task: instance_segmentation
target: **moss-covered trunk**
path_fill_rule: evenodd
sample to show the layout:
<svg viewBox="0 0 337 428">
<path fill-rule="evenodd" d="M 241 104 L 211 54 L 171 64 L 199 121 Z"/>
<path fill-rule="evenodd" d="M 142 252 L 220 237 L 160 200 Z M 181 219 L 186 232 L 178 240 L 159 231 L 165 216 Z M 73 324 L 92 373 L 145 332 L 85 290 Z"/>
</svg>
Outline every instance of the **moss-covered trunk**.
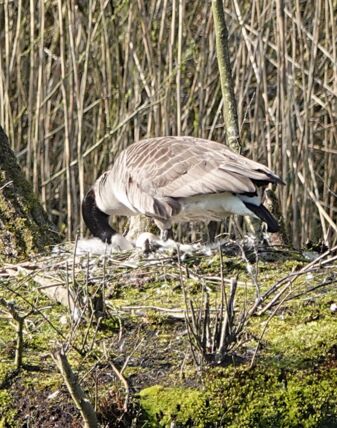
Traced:
<svg viewBox="0 0 337 428">
<path fill-rule="evenodd" d="M 32 187 L 25 178 L 17 162 L 14 154 L 10 147 L 6 134 L 0 126 L 0 262 L 9 261 L 13 261 L 23 258 L 32 253 L 41 251 L 48 245 L 56 242 L 59 238 L 52 223 L 48 219 L 48 217 L 33 191 Z"/>
</svg>

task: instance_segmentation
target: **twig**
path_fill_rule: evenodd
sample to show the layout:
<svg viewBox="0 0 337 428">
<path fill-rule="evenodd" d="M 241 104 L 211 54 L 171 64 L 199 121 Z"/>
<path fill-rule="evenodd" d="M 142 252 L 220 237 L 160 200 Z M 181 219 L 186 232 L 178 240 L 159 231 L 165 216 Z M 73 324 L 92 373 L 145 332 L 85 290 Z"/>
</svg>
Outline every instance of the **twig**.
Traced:
<svg viewBox="0 0 337 428">
<path fill-rule="evenodd" d="M 130 392 L 130 388 L 128 383 L 126 379 L 123 375 L 121 371 L 119 371 L 112 361 L 109 361 L 109 363 L 116 375 L 122 383 L 124 387 L 126 395 L 125 398 L 124 402 L 123 409 L 125 413 L 128 411 L 128 407 Z"/>
<path fill-rule="evenodd" d="M 256 347 L 251 361 L 250 367 L 251 369 L 254 365 L 257 353 L 263 337 L 269 324 L 271 320 L 284 302 L 289 294 L 291 293 L 289 291 L 288 293 L 278 304 L 266 321 L 259 339 Z"/>
<path fill-rule="evenodd" d="M 12 179 L 11 181 L 9 181 L 0 187 L 0 191 L 7 187 L 13 183 Z"/>
<path fill-rule="evenodd" d="M 79 410 L 81 414 L 84 424 L 84 428 L 97 428 L 98 426 L 97 418 L 96 414 L 92 405 L 86 396 L 79 383 L 68 361 L 65 351 L 63 347 L 55 351 L 51 354 L 52 358 L 63 377 L 66 385 L 71 396 L 76 406 Z"/>
<path fill-rule="evenodd" d="M 329 263 L 337 258 L 337 256 L 329 258 L 328 260 L 322 260 L 327 256 L 337 250 L 337 246 L 335 246 L 305 266 L 299 271 L 288 275 L 280 280 L 265 293 L 261 297 L 259 303 L 260 304 L 268 297 L 277 290 L 285 283 L 286 283 L 276 296 L 259 311 L 259 315 L 261 315 L 271 307 L 276 304 L 279 299 L 284 293 L 291 285 L 298 276 L 308 273 L 315 265 L 323 265 Z M 257 308 L 258 304 L 255 304 L 250 313 L 252 314 Z"/>
<path fill-rule="evenodd" d="M 22 368 L 23 348 L 23 328 L 25 319 L 35 312 L 34 308 L 24 315 L 20 315 L 13 303 L 9 302 L 2 298 L 0 298 L 0 305 L 4 306 L 7 310 L 12 318 L 15 322 L 16 328 L 16 334 L 17 336 L 15 354 L 15 362 L 16 370 L 18 371 Z"/>
</svg>

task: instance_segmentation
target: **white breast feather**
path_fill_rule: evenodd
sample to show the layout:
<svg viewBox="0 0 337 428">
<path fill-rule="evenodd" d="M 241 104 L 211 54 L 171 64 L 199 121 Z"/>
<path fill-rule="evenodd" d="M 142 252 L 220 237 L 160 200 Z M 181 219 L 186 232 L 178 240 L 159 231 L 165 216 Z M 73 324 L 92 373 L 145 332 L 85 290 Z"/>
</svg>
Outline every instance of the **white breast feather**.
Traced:
<svg viewBox="0 0 337 428">
<path fill-rule="evenodd" d="M 178 215 L 172 218 L 173 222 L 193 221 L 212 220 L 220 220 L 230 214 L 255 216 L 245 205 L 242 201 L 242 195 L 239 197 L 228 192 L 226 193 L 196 196 L 182 199 L 181 201 L 182 209 Z M 246 195 L 243 200 L 259 205 L 259 198 L 257 197 L 250 198 Z"/>
</svg>

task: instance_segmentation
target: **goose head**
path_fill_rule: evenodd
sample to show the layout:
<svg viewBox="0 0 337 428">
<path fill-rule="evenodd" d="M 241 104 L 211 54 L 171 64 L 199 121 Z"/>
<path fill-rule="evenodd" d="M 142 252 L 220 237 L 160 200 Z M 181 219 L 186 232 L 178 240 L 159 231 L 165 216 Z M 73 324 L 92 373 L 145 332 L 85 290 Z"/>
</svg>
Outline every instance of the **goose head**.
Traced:
<svg viewBox="0 0 337 428">
<path fill-rule="evenodd" d="M 110 226 L 109 221 L 109 215 L 100 210 L 97 205 L 96 200 L 95 192 L 94 188 L 91 188 L 86 195 L 83 200 L 82 205 L 82 215 L 85 223 L 88 228 L 94 236 L 98 238 L 103 242 L 111 244 L 111 239 L 117 232 Z"/>
</svg>

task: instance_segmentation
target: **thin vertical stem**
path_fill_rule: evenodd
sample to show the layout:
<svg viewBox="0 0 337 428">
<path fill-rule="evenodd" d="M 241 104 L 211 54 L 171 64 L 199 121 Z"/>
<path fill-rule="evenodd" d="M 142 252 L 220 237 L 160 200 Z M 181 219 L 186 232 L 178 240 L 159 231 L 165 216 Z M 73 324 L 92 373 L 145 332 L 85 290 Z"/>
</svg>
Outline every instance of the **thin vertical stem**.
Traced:
<svg viewBox="0 0 337 428">
<path fill-rule="evenodd" d="M 183 21 L 185 0 L 179 0 L 178 13 L 178 35 L 177 58 L 177 65 L 176 84 L 177 120 L 177 135 L 181 135 L 182 118 L 181 117 L 181 99 L 182 95 L 181 86 L 181 78 L 182 56 L 182 51 Z"/>
<path fill-rule="evenodd" d="M 66 186 L 67 214 L 67 237 L 70 241 L 72 234 L 72 225 L 71 221 L 72 217 L 72 205 L 71 182 L 71 171 L 70 167 L 71 159 L 71 153 L 69 135 L 69 116 L 67 95 L 66 84 L 66 68 L 65 45 L 65 37 L 63 25 L 63 21 L 62 0 L 58 0 L 58 15 L 59 21 L 60 43 L 60 54 L 61 76 L 61 86 L 63 110 L 64 128 L 64 149 L 65 153 L 66 175 Z"/>
</svg>

